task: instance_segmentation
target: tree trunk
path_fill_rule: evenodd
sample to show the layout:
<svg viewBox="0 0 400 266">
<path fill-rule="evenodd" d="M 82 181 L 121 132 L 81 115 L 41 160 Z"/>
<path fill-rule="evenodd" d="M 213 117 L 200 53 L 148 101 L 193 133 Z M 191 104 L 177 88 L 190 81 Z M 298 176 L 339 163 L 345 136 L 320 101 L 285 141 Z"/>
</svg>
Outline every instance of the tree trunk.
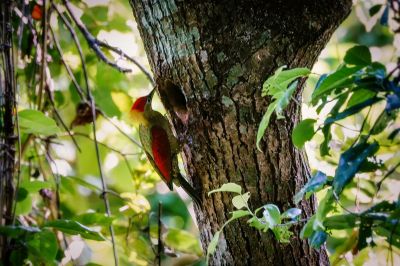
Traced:
<svg viewBox="0 0 400 266">
<path fill-rule="evenodd" d="M 1 2 L 0 7 L 0 60 L 0 226 L 12 224 L 13 220 L 13 211 L 14 193 L 13 180 L 15 161 L 15 143 L 16 137 L 14 133 L 15 99 L 16 88 L 14 71 L 12 43 L 12 23 L 11 19 L 12 11 L 12 4 L 10 0 L 5 0 Z M 10 248 L 7 244 L 8 239 L 4 236 L 0 237 L 0 261 L 5 261 L 10 252 Z"/>
<path fill-rule="evenodd" d="M 270 100 L 261 96 L 262 83 L 280 66 L 285 65 L 291 67 L 311 67 L 338 25 L 350 13 L 351 0 L 268 1 L 264 0 L 244 1 L 218 1 L 204 0 L 182 1 L 171 0 L 165 1 L 131 0 L 134 13 L 157 84 L 162 101 L 171 117 L 171 122 L 183 146 L 183 153 L 187 174 L 196 188 L 201 188 L 204 205 L 195 209 L 204 251 L 213 235 L 228 219 L 232 210 L 231 197 L 228 193 L 216 193 L 208 197 L 207 192 L 229 182 L 235 182 L 251 193 L 251 207 L 256 208 L 268 203 L 274 203 L 284 210 L 293 206 L 293 196 L 306 181 L 309 172 L 305 155 L 294 147 L 291 141 L 291 131 L 300 118 L 300 107 L 292 102 L 285 113 L 285 119 L 277 120 L 273 117 L 261 144 L 262 152 L 257 151 L 255 143 L 258 126 Z M 299 239 L 297 227 L 295 236 L 289 244 L 279 244 L 270 233 L 262 233 L 248 226 L 244 219 L 227 226 L 210 263 L 214 265 L 325 265 L 329 264 L 325 250 L 312 250 L 307 242 Z M 301 202 L 304 217 L 311 217 L 316 203 L 312 200 Z M 301 85 L 294 96 L 301 101 Z"/>
</svg>

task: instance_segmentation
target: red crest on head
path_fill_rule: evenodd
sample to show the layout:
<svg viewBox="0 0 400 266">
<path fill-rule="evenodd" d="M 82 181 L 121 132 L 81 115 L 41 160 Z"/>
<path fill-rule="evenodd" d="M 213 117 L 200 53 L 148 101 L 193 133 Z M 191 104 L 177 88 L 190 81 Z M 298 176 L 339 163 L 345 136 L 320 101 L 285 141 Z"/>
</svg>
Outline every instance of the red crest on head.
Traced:
<svg viewBox="0 0 400 266">
<path fill-rule="evenodd" d="M 134 103 L 131 109 L 131 111 L 145 112 L 144 111 L 147 100 L 147 96 L 143 96 L 143 97 L 138 98 Z"/>
</svg>

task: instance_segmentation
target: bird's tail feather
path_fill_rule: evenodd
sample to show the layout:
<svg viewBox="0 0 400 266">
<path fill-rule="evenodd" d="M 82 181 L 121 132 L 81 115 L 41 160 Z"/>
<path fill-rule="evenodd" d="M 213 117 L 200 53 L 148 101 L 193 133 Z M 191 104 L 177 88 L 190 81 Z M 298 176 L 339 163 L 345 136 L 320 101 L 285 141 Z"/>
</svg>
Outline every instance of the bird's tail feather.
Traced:
<svg viewBox="0 0 400 266">
<path fill-rule="evenodd" d="M 193 186 L 179 173 L 177 177 L 178 180 L 180 185 L 193 200 L 200 206 L 202 201 L 200 195 L 200 191 L 193 188 Z"/>
</svg>

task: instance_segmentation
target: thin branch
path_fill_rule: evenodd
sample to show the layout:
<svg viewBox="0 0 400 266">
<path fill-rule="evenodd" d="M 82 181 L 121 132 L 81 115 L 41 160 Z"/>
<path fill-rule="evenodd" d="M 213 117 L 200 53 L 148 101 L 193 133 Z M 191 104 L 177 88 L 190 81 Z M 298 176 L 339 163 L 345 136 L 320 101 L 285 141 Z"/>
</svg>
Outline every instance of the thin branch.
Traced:
<svg viewBox="0 0 400 266">
<path fill-rule="evenodd" d="M 150 73 L 140 64 L 135 59 L 128 55 L 119 48 L 112 46 L 103 41 L 99 40 L 93 36 L 82 22 L 74 13 L 71 8 L 71 3 L 67 0 L 63 0 L 64 4 L 69 14 L 85 38 L 90 48 L 94 50 L 98 57 L 107 64 L 115 68 L 119 71 L 124 73 L 131 72 L 131 69 L 124 68 L 119 66 L 115 63 L 112 62 L 108 59 L 100 48 L 101 47 L 106 48 L 116 53 L 130 61 L 136 65 L 145 75 L 149 79 L 150 83 L 154 86 L 154 82 Z"/>
<path fill-rule="evenodd" d="M 110 206 L 106 192 L 107 190 L 107 186 L 104 175 L 102 169 L 99 147 L 97 139 L 96 128 L 96 108 L 94 99 L 91 94 L 86 64 L 82 49 L 79 41 L 75 32 L 73 28 L 56 5 L 52 1 L 52 4 L 56 11 L 60 16 L 70 32 L 73 38 L 75 44 L 78 50 L 81 61 L 83 73 L 87 91 L 86 92 L 87 99 L 91 105 L 92 113 L 92 129 L 94 138 L 94 142 L 96 154 L 96 158 L 100 176 L 102 186 L 103 194 L 103 199 L 107 216 L 110 217 L 111 215 L 111 211 Z M 115 240 L 115 235 L 113 226 L 110 224 L 109 228 L 111 239 L 115 266 L 118 266 L 118 258 Z"/>
<path fill-rule="evenodd" d="M 86 64 L 85 59 L 81 45 L 77 35 L 74 29 L 64 15 L 59 9 L 57 5 L 52 1 L 52 6 L 56 11 L 60 17 L 65 26 L 66 26 L 72 37 L 75 45 L 77 49 L 81 60 L 83 73 L 85 82 L 86 82 L 86 95 L 89 100 L 89 93 L 90 95 L 88 77 Z"/>
<path fill-rule="evenodd" d="M 162 212 L 162 203 L 163 202 L 159 201 L 158 206 L 158 237 L 157 254 L 158 266 L 161 266 L 161 256 L 163 252 L 163 245 L 161 236 L 162 230 L 162 224 L 161 220 Z"/>
<path fill-rule="evenodd" d="M 64 57 L 62 49 L 60 44 L 55 34 L 53 29 L 50 24 L 50 31 L 57 50 L 60 56 L 62 62 L 77 92 L 82 100 L 86 98 L 85 97 L 83 90 L 77 81 L 71 69 L 64 59 Z"/>
<path fill-rule="evenodd" d="M 88 31 L 86 27 L 82 22 L 74 13 L 71 8 L 71 5 L 69 1 L 64 0 L 63 2 L 69 14 L 79 29 L 80 31 L 84 36 L 90 48 L 92 48 L 97 55 L 102 61 L 118 70 L 119 71 L 124 73 L 129 72 L 132 70 L 118 66 L 116 63 L 110 61 L 104 54 L 101 50 L 97 39 Z"/>
<path fill-rule="evenodd" d="M 382 184 L 391 174 L 393 174 L 396 169 L 400 166 L 400 162 L 398 162 L 394 167 L 387 172 L 377 184 L 377 190 L 376 195 L 380 191 Z"/>
<path fill-rule="evenodd" d="M 40 77 L 39 90 L 38 92 L 37 107 L 39 111 L 41 108 L 42 101 L 42 97 L 44 89 L 46 76 L 46 71 L 47 43 L 47 39 L 48 23 L 48 19 L 47 17 L 48 11 L 46 6 L 47 0 L 43 0 L 43 6 L 42 27 L 42 35 L 41 56 L 41 68 Z"/>
<path fill-rule="evenodd" d="M 141 149 L 143 149 L 142 145 L 136 140 L 134 139 L 121 129 L 118 125 L 113 122 L 111 118 L 106 115 L 102 110 L 99 110 L 100 114 L 110 123 L 122 134 L 127 138 Z"/>
</svg>

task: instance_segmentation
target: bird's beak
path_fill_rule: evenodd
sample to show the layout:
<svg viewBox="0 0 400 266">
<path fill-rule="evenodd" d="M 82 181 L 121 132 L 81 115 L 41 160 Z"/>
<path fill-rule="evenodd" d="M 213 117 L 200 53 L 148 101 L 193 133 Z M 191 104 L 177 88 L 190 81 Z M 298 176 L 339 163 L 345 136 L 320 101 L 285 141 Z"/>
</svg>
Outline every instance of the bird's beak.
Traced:
<svg viewBox="0 0 400 266">
<path fill-rule="evenodd" d="M 150 102 L 152 102 L 152 98 L 156 90 L 155 89 L 154 87 L 153 89 L 148 96 L 149 103 Z"/>
</svg>

